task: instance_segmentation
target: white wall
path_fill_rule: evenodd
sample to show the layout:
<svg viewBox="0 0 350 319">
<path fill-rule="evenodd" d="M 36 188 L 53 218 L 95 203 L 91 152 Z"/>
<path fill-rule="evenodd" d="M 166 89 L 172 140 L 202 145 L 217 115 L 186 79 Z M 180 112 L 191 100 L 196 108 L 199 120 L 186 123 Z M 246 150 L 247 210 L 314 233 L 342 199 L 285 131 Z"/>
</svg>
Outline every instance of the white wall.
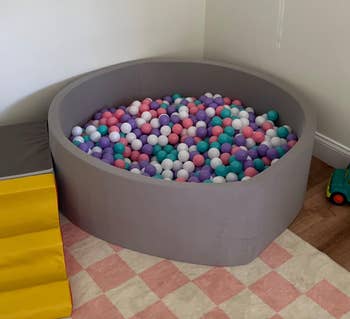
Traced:
<svg viewBox="0 0 350 319">
<path fill-rule="evenodd" d="M 204 0 L 52 0 L 0 0 L 0 124 L 41 118 L 45 118 L 48 104 L 59 88 L 66 84 L 60 82 L 82 73 L 105 66 L 123 61 L 156 56 L 203 57 L 205 4 Z"/>
<path fill-rule="evenodd" d="M 243 65 L 268 72 L 289 82 L 300 92 L 304 100 L 316 110 L 318 117 L 318 131 L 350 148 L 350 43 L 349 39 L 350 21 L 349 17 L 350 7 L 350 0 L 284 0 L 207 0 L 206 19 L 205 54 L 207 58 L 237 63 Z M 284 16 L 279 10 L 279 3 L 285 2 L 285 9 Z M 280 48 L 278 43 L 281 30 Z M 278 24 L 279 18 L 282 23 Z"/>
</svg>

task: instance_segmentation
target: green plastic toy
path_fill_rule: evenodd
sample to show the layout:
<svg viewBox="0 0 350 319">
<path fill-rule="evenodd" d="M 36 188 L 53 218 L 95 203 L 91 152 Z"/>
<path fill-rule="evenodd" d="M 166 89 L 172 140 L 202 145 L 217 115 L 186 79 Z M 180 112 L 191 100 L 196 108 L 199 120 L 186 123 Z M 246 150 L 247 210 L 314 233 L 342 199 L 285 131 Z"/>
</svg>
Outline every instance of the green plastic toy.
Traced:
<svg viewBox="0 0 350 319">
<path fill-rule="evenodd" d="M 350 203 L 350 163 L 346 169 L 335 169 L 331 177 L 327 187 L 326 194 L 327 198 L 333 203 L 337 205 L 344 205 L 346 202 Z"/>
</svg>

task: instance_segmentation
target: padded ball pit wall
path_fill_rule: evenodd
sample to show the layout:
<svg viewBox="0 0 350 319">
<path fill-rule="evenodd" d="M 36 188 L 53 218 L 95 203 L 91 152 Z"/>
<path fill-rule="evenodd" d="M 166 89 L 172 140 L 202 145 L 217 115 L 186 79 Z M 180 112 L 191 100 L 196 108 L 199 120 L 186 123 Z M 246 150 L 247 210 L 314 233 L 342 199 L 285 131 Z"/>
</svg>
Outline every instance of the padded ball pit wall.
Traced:
<svg viewBox="0 0 350 319">
<path fill-rule="evenodd" d="M 245 264 L 252 260 L 277 236 L 289 225 L 301 209 L 305 192 L 314 139 L 315 121 L 311 111 L 282 89 L 275 85 L 276 81 L 263 75 L 258 75 L 230 65 L 205 61 L 188 61 L 151 59 L 129 62 L 108 67 L 91 73 L 70 84 L 55 97 L 49 110 L 49 123 L 50 143 L 56 169 L 61 211 L 76 224 L 92 234 L 110 242 L 140 252 L 186 262 L 221 266 Z M 146 96 L 155 97 L 164 96 L 172 92 L 179 92 L 185 95 L 199 95 L 207 90 L 242 99 L 246 105 L 252 105 L 259 114 L 272 107 L 279 111 L 281 121 L 292 126 L 299 136 L 299 142 L 279 161 L 270 168 L 249 181 L 223 184 L 203 184 L 168 182 L 138 175 L 108 165 L 78 150 L 68 139 L 71 128 L 78 123 L 85 123 L 94 112 L 105 105 L 120 105 Z"/>
</svg>

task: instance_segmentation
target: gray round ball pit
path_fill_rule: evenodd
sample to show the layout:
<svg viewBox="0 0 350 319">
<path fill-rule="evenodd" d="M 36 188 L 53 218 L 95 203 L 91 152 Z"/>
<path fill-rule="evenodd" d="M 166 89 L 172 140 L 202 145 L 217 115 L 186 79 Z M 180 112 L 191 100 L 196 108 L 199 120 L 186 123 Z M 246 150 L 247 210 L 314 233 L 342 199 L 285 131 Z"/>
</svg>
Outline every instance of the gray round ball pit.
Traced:
<svg viewBox="0 0 350 319">
<path fill-rule="evenodd" d="M 50 144 L 55 164 L 60 206 L 62 212 L 77 225 L 92 234 L 105 240 L 140 252 L 186 262 L 219 266 L 245 264 L 252 260 L 289 225 L 302 207 L 312 150 L 315 122 L 311 112 L 278 86 L 272 78 L 267 81 L 260 76 L 226 64 L 203 61 L 188 61 L 151 59 L 130 62 L 111 66 L 91 73 L 71 83 L 56 96 L 51 105 L 49 113 Z M 163 96 L 175 91 L 187 95 L 199 95 L 205 91 L 218 92 L 224 95 L 240 97 L 247 105 L 251 105 L 260 113 L 272 106 L 280 112 L 281 122 L 290 124 L 300 137 L 299 141 L 293 149 L 272 167 L 247 182 L 220 184 L 202 184 L 169 182 L 133 174 L 106 164 L 80 151 L 67 139 L 73 126 L 88 120 L 94 112 L 105 105 L 120 105 L 138 98 Z"/>
</svg>

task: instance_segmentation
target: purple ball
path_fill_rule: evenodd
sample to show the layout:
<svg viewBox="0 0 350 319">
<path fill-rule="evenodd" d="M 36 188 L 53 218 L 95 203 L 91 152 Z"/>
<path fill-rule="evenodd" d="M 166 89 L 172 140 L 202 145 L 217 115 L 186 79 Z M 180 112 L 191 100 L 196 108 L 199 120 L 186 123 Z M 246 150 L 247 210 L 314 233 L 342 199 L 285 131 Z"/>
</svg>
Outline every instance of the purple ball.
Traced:
<svg viewBox="0 0 350 319">
<path fill-rule="evenodd" d="M 196 129 L 196 135 L 201 138 L 203 138 L 207 136 L 207 129 L 204 127 L 200 127 Z"/>
<path fill-rule="evenodd" d="M 142 134 L 141 130 L 139 128 L 135 128 L 133 131 L 137 138 L 139 138 Z"/>
<path fill-rule="evenodd" d="M 98 143 L 101 148 L 105 148 L 109 146 L 110 145 L 110 141 L 108 137 L 106 136 L 102 136 L 104 137 L 101 137 Z"/>
<path fill-rule="evenodd" d="M 290 149 L 288 145 L 289 144 L 285 144 L 281 145 L 281 148 L 286 152 L 288 152 Z"/>
<path fill-rule="evenodd" d="M 149 163 L 149 161 L 145 160 L 143 160 L 139 162 L 139 165 L 141 169 L 146 167 Z"/>
<path fill-rule="evenodd" d="M 205 95 L 201 95 L 199 98 L 199 101 L 204 102 L 205 101 L 207 97 Z"/>
<path fill-rule="evenodd" d="M 87 144 L 89 148 L 91 148 L 95 146 L 94 141 L 93 143 L 90 139 L 90 141 L 87 141 L 86 144 Z"/>
<path fill-rule="evenodd" d="M 100 160 L 108 164 L 112 165 L 114 162 L 115 161 L 105 158 L 103 158 Z"/>
<path fill-rule="evenodd" d="M 134 168 L 140 169 L 140 168 L 139 164 L 135 162 L 136 163 L 133 163 L 130 165 L 129 170 L 130 170 Z"/>
<path fill-rule="evenodd" d="M 172 114 L 170 118 L 171 118 L 171 121 L 175 124 L 179 123 L 181 120 L 182 119 L 178 118 L 180 117 L 174 114 Z"/>
<path fill-rule="evenodd" d="M 181 102 L 181 105 L 183 105 L 187 106 L 189 102 L 185 99 L 184 98 Z"/>
<path fill-rule="evenodd" d="M 189 154 L 189 158 L 192 162 L 194 156 L 200 153 L 197 151 L 191 151 Z"/>
<path fill-rule="evenodd" d="M 94 119 L 95 120 L 100 120 L 102 117 L 102 113 L 101 112 L 97 112 L 96 114 L 95 112 Z"/>
<path fill-rule="evenodd" d="M 199 110 L 196 114 L 196 118 L 199 120 L 204 121 L 207 119 L 207 115 L 205 111 L 203 110 Z"/>
<path fill-rule="evenodd" d="M 153 100 L 150 104 L 150 109 L 155 110 L 156 110 L 160 107 L 159 106 L 158 102 L 154 101 Z"/>
<path fill-rule="evenodd" d="M 204 103 L 206 106 L 210 106 L 211 103 L 213 103 L 213 99 L 208 97 L 207 96 L 204 102 Z M 217 105 L 216 106 L 217 108 Z"/>
<path fill-rule="evenodd" d="M 103 153 L 107 153 L 112 154 L 114 153 L 114 151 L 112 147 L 106 147 L 105 149 L 104 147 Z"/>
<path fill-rule="evenodd" d="M 115 113 L 116 112 L 116 108 L 115 107 L 111 107 L 110 109 L 109 107 L 109 111 L 112 113 Z"/>
<path fill-rule="evenodd" d="M 246 160 L 248 156 L 248 152 L 242 149 L 241 149 L 237 151 L 234 156 L 235 156 L 236 159 L 240 161 L 244 161 Z"/>
<path fill-rule="evenodd" d="M 141 135 L 139 139 L 141 140 L 142 144 L 146 144 L 147 142 L 148 135 Z"/>
<path fill-rule="evenodd" d="M 221 146 L 221 152 L 224 153 L 230 153 L 231 151 L 232 145 L 228 143 L 223 143 Z"/>
<path fill-rule="evenodd" d="M 205 105 L 211 107 L 215 109 L 219 106 L 215 103 L 210 103 L 208 104 Z"/>
<path fill-rule="evenodd" d="M 156 173 L 156 168 L 151 164 L 149 164 L 145 166 L 145 173 L 149 174 L 150 176 L 154 176 Z"/>
<path fill-rule="evenodd" d="M 267 151 L 269 148 L 268 146 L 264 144 L 260 144 L 257 149 L 258 154 L 260 157 L 264 157 L 265 156 Z"/>
<path fill-rule="evenodd" d="M 91 155 L 96 158 L 97 158 L 101 159 L 102 155 L 100 152 L 93 152 Z"/>
<path fill-rule="evenodd" d="M 124 122 L 128 122 L 128 121 L 131 117 L 129 114 L 125 113 L 121 118 L 121 122 L 124 123 Z"/>
<path fill-rule="evenodd" d="M 259 156 L 258 153 L 257 149 L 249 149 L 248 151 L 248 155 L 253 159 L 255 159 Z"/>
<path fill-rule="evenodd" d="M 167 114 L 170 115 L 175 112 L 176 112 L 176 106 L 172 105 L 171 105 L 169 106 L 168 106 L 167 110 Z"/>
<path fill-rule="evenodd" d="M 249 115 L 248 119 L 250 122 L 254 122 L 255 124 L 255 119 L 256 117 L 254 113 L 250 112 L 248 113 Z"/>
<path fill-rule="evenodd" d="M 221 106 L 219 105 L 224 105 L 224 101 L 223 98 L 219 97 L 215 97 L 217 98 L 214 98 L 214 102 L 218 105 Z"/>
<path fill-rule="evenodd" d="M 239 134 L 240 135 L 236 135 L 234 139 L 235 144 L 239 146 L 245 146 L 246 144 L 246 139 L 243 135 Z"/>
<path fill-rule="evenodd" d="M 184 142 L 187 146 L 191 146 L 195 144 L 194 138 L 190 136 L 188 137 L 186 137 L 184 141 Z"/>
<path fill-rule="evenodd" d="M 102 160 L 104 160 L 111 164 L 114 163 L 114 159 L 113 155 L 109 154 L 105 154 L 102 156 Z"/>
<path fill-rule="evenodd" d="M 117 108 L 120 109 L 121 109 L 125 111 L 126 110 L 126 106 L 122 105 Z"/>
<path fill-rule="evenodd" d="M 205 169 L 203 167 L 200 171 L 199 176 L 199 180 L 202 181 L 203 181 L 210 178 L 211 176 L 211 171 L 209 169 Z"/>
<path fill-rule="evenodd" d="M 160 114 L 159 121 L 159 122 L 161 126 L 166 125 L 168 125 L 170 121 L 170 119 L 168 115 L 164 114 L 162 114 L 161 116 Z"/>
<path fill-rule="evenodd" d="M 295 135 L 297 134 L 291 133 L 289 135 L 288 133 L 287 140 L 288 141 L 294 140 L 297 141 L 298 139 L 299 138 Z"/>
<path fill-rule="evenodd" d="M 279 154 L 277 150 L 275 148 L 271 148 L 267 150 L 266 155 L 270 160 L 272 160 L 278 158 L 279 158 Z"/>
<path fill-rule="evenodd" d="M 258 129 L 258 125 L 254 122 L 253 122 L 248 125 L 255 131 Z"/>
<path fill-rule="evenodd" d="M 162 99 L 170 103 L 174 102 L 173 101 L 172 97 L 170 96 L 166 96 Z"/>
<path fill-rule="evenodd" d="M 141 150 L 143 154 L 144 153 L 148 155 L 152 155 L 153 149 L 152 145 L 148 144 L 144 144 Z"/>
<path fill-rule="evenodd" d="M 191 176 L 188 180 L 189 182 L 198 183 L 200 182 L 200 179 L 196 176 Z"/>
<path fill-rule="evenodd" d="M 132 129 L 136 129 L 137 127 L 136 120 L 134 118 L 130 118 L 128 121 L 129 124 L 131 125 Z"/>
<path fill-rule="evenodd" d="M 157 128 L 152 128 L 151 133 L 152 134 L 156 135 L 158 137 L 161 135 L 160 130 Z"/>
<path fill-rule="evenodd" d="M 249 167 L 254 167 L 254 162 L 251 160 L 248 160 L 244 161 L 244 165 L 243 163 L 244 169 L 245 169 Z"/>
</svg>

